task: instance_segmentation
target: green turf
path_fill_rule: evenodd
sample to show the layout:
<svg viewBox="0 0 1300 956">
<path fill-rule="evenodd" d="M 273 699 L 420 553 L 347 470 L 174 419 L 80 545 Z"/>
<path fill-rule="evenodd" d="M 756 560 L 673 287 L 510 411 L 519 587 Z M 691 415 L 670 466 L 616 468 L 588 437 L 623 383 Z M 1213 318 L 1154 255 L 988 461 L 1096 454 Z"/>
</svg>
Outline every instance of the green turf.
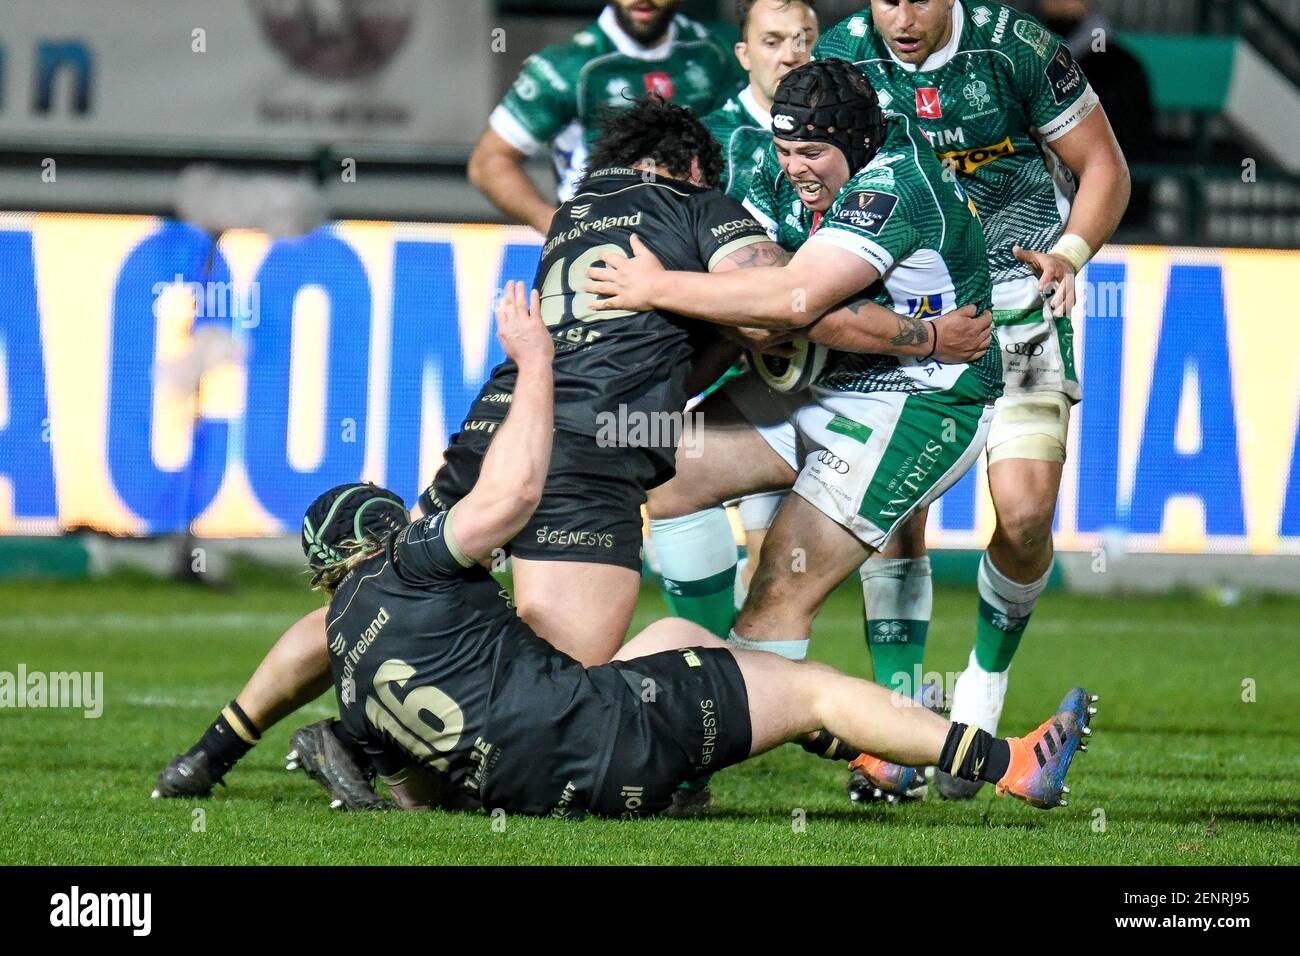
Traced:
<svg viewBox="0 0 1300 956">
<path fill-rule="evenodd" d="M 1111 601 L 1051 594 L 1036 615 L 1014 668 L 1003 728 L 1018 733 L 1041 719 L 1073 683 L 1084 683 L 1102 697 L 1094 744 L 1071 774 L 1071 806 L 1044 813 L 986 792 L 973 803 L 856 807 L 846 803 L 843 769 L 788 747 L 714 777 L 716 811 L 710 820 L 565 822 L 507 817 L 501 831 L 483 814 L 344 814 L 328 810 L 314 783 L 280 769 L 290 731 L 329 712 L 324 699 L 272 730 L 211 800 L 188 802 L 147 800 L 156 773 L 174 752 L 187 747 L 237 689 L 279 631 L 315 600 L 292 575 L 261 573 L 225 591 L 207 591 L 138 579 L 39 585 L 10 582 L 0 586 L 8 617 L 0 633 L 0 671 L 103 670 L 108 702 L 97 721 L 54 710 L 0 710 L 0 863 L 80 864 L 411 863 L 999 864 L 1003 863 L 1270 864 L 1300 862 L 1300 745 L 1295 714 L 1300 710 L 1300 601 L 1255 601 L 1227 609 L 1193 596 Z M 813 656 L 861 674 L 868 667 L 854 591 L 837 593 L 817 624 Z M 939 591 L 927 667 L 955 671 L 963 665 L 974 628 L 974 592 Z M 636 626 L 664 613 L 659 596 L 646 591 Z M 1254 680 L 1256 702 L 1243 702 L 1243 680 Z"/>
</svg>

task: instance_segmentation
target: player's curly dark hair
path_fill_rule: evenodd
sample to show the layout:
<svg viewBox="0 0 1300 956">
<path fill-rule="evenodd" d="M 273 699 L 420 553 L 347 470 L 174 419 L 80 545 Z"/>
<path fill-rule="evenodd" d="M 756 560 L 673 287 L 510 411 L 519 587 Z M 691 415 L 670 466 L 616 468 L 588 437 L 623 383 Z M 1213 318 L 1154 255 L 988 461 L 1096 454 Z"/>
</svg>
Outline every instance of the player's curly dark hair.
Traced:
<svg viewBox="0 0 1300 956">
<path fill-rule="evenodd" d="M 636 102 L 633 106 L 608 112 L 604 118 L 587 167 L 591 172 L 610 167 L 629 167 L 649 158 L 675 178 L 690 179 L 692 159 L 698 158 L 701 174 L 707 185 L 719 183 L 723 168 L 721 149 L 711 134 L 693 111 L 653 95 Z"/>
</svg>

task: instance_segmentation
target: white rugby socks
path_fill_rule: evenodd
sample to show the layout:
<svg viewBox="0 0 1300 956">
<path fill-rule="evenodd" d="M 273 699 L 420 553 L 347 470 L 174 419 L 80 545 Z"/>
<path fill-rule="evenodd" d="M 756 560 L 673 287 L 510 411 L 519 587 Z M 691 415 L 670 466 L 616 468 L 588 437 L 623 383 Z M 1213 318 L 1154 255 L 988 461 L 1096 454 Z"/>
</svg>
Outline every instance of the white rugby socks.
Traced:
<svg viewBox="0 0 1300 956">
<path fill-rule="evenodd" d="M 729 645 L 743 650 L 762 651 L 773 653 L 792 661 L 801 661 L 806 659 L 810 642 L 808 638 L 798 640 L 756 641 L 741 637 L 733 628 L 727 638 Z"/>
</svg>

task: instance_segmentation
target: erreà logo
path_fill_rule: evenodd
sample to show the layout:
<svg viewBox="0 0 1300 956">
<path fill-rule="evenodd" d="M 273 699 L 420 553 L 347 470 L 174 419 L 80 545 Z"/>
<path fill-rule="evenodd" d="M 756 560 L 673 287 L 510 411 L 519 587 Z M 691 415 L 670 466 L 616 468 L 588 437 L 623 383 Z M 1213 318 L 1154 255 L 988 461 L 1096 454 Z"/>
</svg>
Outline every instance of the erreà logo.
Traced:
<svg viewBox="0 0 1300 956">
<path fill-rule="evenodd" d="M 773 124 L 774 128 L 782 132 L 789 132 L 794 130 L 796 126 L 795 118 L 787 114 L 778 114 L 773 117 Z"/>
<path fill-rule="evenodd" d="M 590 212 L 591 208 L 591 204 L 577 205 L 571 206 L 569 211 L 572 219 L 584 219 Z"/>
</svg>

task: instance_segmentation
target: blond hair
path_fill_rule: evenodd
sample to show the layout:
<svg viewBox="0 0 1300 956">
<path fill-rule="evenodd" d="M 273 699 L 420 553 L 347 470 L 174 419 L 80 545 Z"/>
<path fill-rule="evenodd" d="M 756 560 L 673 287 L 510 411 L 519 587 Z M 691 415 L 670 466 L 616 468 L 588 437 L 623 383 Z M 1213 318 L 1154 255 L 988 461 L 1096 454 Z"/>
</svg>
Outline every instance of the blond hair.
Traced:
<svg viewBox="0 0 1300 956">
<path fill-rule="evenodd" d="M 341 542 L 335 550 L 347 556 L 328 563 L 314 573 L 310 583 L 313 589 L 322 590 L 332 595 L 343 579 L 360 564 L 382 552 L 388 538 L 369 537 L 361 540 L 351 539 Z"/>
</svg>

